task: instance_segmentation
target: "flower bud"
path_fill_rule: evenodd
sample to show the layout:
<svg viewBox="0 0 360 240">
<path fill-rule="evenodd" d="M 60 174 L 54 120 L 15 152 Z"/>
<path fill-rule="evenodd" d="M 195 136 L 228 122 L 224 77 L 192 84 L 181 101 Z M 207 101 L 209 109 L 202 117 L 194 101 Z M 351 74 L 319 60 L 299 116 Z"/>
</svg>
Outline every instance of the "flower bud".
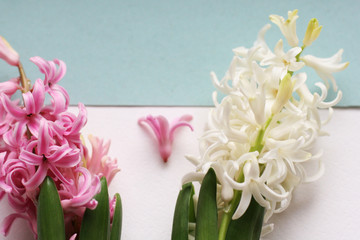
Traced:
<svg viewBox="0 0 360 240">
<path fill-rule="evenodd" d="M 276 96 L 276 98 L 271 110 L 272 112 L 272 114 L 276 114 L 280 112 L 283 107 L 292 96 L 293 88 L 294 85 L 291 79 L 291 76 L 288 72 L 282 80 L 281 80 L 278 92 Z"/>
<path fill-rule="evenodd" d="M 18 54 L 11 46 L 6 40 L 6 39 L 1 36 L 0 37 L 0 59 L 6 60 L 5 61 L 9 64 L 14 66 L 18 66 L 19 64 L 19 56 Z"/>
<path fill-rule="evenodd" d="M 315 18 L 314 18 L 310 20 L 306 31 L 305 36 L 303 40 L 303 44 L 306 46 L 310 46 L 311 45 L 313 41 L 315 41 L 318 37 L 322 28 L 322 26 L 319 26 L 319 23 L 317 19 Z"/>
</svg>

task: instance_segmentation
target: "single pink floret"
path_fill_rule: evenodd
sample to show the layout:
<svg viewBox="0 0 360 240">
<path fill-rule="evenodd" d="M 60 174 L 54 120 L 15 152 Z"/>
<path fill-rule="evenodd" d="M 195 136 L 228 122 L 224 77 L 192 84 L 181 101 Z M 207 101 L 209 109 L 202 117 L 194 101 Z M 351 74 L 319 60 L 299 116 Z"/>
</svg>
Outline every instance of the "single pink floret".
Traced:
<svg viewBox="0 0 360 240">
<path fill-rule="evenodd" d="M 140 118 L 138 121 L 139 124 L 147 123 L 153 131 L 158 142 L 159 149 L 160 155 L 165 163 L 167 162 L 172 152 L 172 144 L 174 140 L 174 131 L 178 128 L 184 126 L 188 126 L 193 132 L 193 127 L 188 122 L 192 120 L 192 116 L 188 115 L 185 115 L 179 118 L 174 120 L 170 125 L 167 119 L 163 116 L 159 116 L 153 117 L 151 114 L 146 117 Z"/>
</svg>

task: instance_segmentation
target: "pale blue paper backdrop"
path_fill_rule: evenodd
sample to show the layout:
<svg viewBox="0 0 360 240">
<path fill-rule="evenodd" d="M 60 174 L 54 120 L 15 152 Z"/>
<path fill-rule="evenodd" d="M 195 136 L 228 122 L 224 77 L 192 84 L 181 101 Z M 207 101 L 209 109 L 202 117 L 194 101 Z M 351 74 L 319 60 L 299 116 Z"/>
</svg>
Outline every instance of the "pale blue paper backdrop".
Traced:
<svg viewBox="0 0 360 240">
<path fill-rule="evenodd" d="M 310 18 L 317 17 L 324 26 L 320 37 L 308 51 L 320 57 L 330 57 L 340 48 L 345 48 L 343 59 L 352 62 L 346 71 L 335 75 L 344 94 L 341 106 L 356 106 L 360 104 L 358 72 L 359 67 L 360 9 L 360 0 L 292 1 L 261 1 L 257 0 L 207 1 L 171 1 L 167 0 L 155 1 L 140 0 L 108 1 L 83 0 L 69 1 L 27 0 L 29 1 L 0 1 L 0 35 L 4 35 L 19 53 L 29 78 L 33 80 L 42 76 L 34 65 L 27 60 L 32 56 L 38 55 L 50 60 L 58 58 L 67 62 L 68 72 L 61 84 L 69 91 L 72 105 L 81 102 L 91 105 L 172 105 L 193 106 L 212 105 L 211 94 L 214 89 L 210 80 L 209 73 L 213 69 L 221 78 L 227 69 L 233 55 L 232 49 L 241 45 L 250 47 L 256 38 L 258 30 L 267 23 L 269 14 L 287 15 L 288 10 L 299 9 L 298 34 L 301 40 Z M 1 82 L 17 75 L 17 71 L 0 62 L 0 76 Z M 274 25 L 267 36 L 272 48 L 280 35 L 279 30 Z M 311 71 L 309 78 L 314 82 L 320 79 Z"/>
</svg>

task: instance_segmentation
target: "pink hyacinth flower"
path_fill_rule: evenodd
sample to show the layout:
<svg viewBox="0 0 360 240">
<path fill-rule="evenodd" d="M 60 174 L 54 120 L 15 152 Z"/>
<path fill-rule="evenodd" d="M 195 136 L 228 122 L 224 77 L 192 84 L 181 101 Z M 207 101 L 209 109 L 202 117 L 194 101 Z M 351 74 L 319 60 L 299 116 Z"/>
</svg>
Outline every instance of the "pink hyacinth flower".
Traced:
<svg viewBox="0 0 360 240">
<path fill-rule="evenodd" d="M 150 115 L 139 119 L 138 122 L 140 124 L 147 123 L 153 131 L 158 142 L 160 155 L 165 163 L 170 156 L 172 151 L 172 144 L 174 140 L 174 133 L 177 128 L 184 126 L 188 127 L 193 131 L 192 126 L 188 122 L 192 120 L 192 116 L 188 115 L 185 115 L 179 118 L 174 120 L 170 126 L 167 119 L 161 115 L 156 117 Z"/>
<path fill-rule="evenodd" d="M 112 159 L 107 155 L 109 150 L 110 145 L 110 141 L 105 141 L 95 136 L 90 135 L 88 138 L 91 144 L 92 148 L 92 153 L 90 157 L 86 152 L 85 159 L 86 167 L 92 175 L 96 175 L 100 177 L 104 176 L 107 180 L 108 186 L 116 174 L 116 173 L 120 171 L 117 164 L 117 159 Z"/>
<path fill-rule="evenodd" d="M 50 134 L 50 131 L 48 123 L 46 120 L 42 119 L 40 122 L 39 133 L 39 138 L 29 142 L 25 149 L 20 152 L 19 159 L 22 161 L 32 166 L 36 166 L 37 170 L 35 173 L 28 181 L 23 183 L 28 190 L 32 190 L 38 187 L 42 182 L 47 174 L 49 169 L 63 184 L 73 184 L 71 180 L 66 179 L 63 174 L 60 170 L 63 168 L 70 168 L 76 166 L 81 160 L 80 154 L 80 150 L 75 148 L 75 149 L 70 148 L 69 145 L 65 144 L 60 146 L 54 144 L 54 140 Z M 34 153 L 34 148 L 36 150 Z"/>
<path fill-rule="evenodd" d="M 19 66 L 19 56 L 18 54 L 11 46 L 6 40 L 6 39 L 1 36 L 0 37 L 0 58 L 4 60 L 9 64 L 13 66 Z"/>
</svg>

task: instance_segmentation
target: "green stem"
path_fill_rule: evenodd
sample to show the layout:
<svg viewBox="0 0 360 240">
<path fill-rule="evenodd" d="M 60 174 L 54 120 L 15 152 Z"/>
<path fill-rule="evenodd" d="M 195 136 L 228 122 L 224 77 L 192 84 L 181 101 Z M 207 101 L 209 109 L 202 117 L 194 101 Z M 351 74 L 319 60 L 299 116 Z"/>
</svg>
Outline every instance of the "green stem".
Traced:
<svg viewBox="0 0 360 240">
<path fill-rule="evenodd" d="M 233 215 L 240 201 L 241 197 L 241 191 L 234 191 L 234 195 L 229 207 L 229 210 L 224 213 L 220 227 L 219 232 L 219 240 L 225 240 L 226 238 L 227 231 Z M 243 171 L 241 171 L 237 179 L 235 180 L 238 182 L 243 182 L 244 180 L 244 178 Z"/>
<path fill-rule="evenodd" d="M 236 191 L 235 189 L 233 198 L 230 203 L 228 211 L 225 211 L 221 222 L 219 232 L 219 236 L 218 240 L 224 240 L 226 239 L 227 231 L 233 215 L 237 208 L 241 198 L 242 192 L 240 191 Z M 272 120 L 273 116 L 271 116 L 265 123 L 263 127 L 260 129 L 257 137 L 254 144 L 250 149 L 249 152 L 251 152 L 258 151 L 260 155 L 260 153 L 264 147 L 263 140 L 265 132 L 269 125 Z M 242 170 L 242 168 L 237 178 L 236 177 L 236 181 L 240 183 L 245 181 L 244 180 L 244 174 Z M 261 172 L 264 167 L 265 166 L 260 166 Z"/>
</svg>

